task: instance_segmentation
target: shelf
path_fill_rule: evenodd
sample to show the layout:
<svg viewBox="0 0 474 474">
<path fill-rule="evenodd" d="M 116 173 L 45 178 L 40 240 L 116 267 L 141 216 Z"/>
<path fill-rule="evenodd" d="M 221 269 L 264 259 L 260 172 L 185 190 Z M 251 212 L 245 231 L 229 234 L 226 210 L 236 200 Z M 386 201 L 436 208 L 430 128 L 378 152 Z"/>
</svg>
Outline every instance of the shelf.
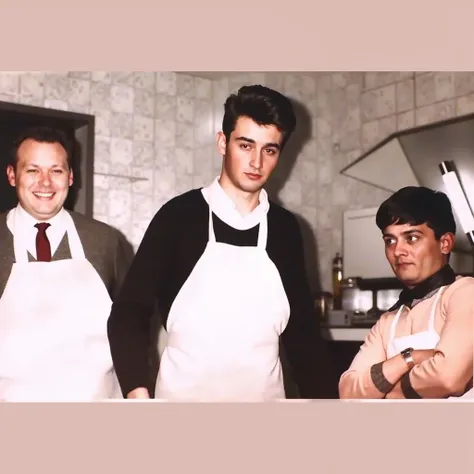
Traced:
<svg viewBox="0 0 474 474">
<path fill-rule="evenodd" d="M 103 176 L 115 178 L 124 179 L 131 181 L 131 182 L 146 181 L 148 180 L 148 178 L 142 177 L 138 177 L 125 175 L 109 173 L 94 172 L 94 175 L 98 175 Z"/>
</svg>

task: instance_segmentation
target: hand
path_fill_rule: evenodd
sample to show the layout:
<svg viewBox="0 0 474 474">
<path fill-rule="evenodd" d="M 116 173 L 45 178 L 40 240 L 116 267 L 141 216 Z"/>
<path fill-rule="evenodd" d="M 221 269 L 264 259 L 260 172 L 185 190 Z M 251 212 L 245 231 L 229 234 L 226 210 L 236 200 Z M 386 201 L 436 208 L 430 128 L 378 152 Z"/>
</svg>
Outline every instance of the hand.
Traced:
<svg viewBox="0 0 474 474">
<path fill-rule="evenodd" d="M 412 355 L 415 365 L 415 366 L 420 364 L 425 361 L 433 357 L 439 351 L 433 350 L 413 350 Z M 399 379 L 392 390 L 387 394 L 386 393 L 385 399 L 405 399 L 401 387 L 401 383 Z"/>
<path fill-rule="evenodd" d="M 127 399 L 150 399 L 149 393 L 147 389 L 145 388 L 140 388 L 142 387 L 135 389 L 128 393 L 127 395 Z"/>
</svg>

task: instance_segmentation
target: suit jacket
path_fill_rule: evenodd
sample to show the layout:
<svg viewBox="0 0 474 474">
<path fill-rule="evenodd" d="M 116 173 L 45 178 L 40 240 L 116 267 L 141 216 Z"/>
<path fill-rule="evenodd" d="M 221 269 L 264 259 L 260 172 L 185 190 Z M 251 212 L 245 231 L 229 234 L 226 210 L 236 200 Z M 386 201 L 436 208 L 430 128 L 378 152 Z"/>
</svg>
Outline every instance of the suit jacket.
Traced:
<svg viewBox="0 0 474 474">
<path fill-rule="evenodd" d="M 104 223 L 75 212 L 68 211 L 73 219 L 87 259 L 91 263 L 102 279 L 112 300 L 114 300 L 125 277 L 133 257 L 133 248 L 117 230 Z M 13 236 L 7 225 L 6 219 L 8 213 L 0 213 L 0 295 L 2 295 L 11 272 L 12 265 L 15 261 L 14 255 Z M 65 234 L 52 258 L 53 261 L 71 258 L 67 234 Z M 28 252 L 29 261 L 35 261 L 34 257 Z"/>
</svg>

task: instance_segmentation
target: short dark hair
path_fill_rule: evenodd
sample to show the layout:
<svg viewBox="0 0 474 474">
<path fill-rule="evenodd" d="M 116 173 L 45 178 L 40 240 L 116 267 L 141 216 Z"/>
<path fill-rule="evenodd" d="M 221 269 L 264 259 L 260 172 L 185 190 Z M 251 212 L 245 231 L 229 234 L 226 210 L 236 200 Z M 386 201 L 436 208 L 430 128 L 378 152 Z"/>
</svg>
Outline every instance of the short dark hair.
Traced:
<svg viewBox="0 0 474 474">
<path fill-rule="evenodd" d="M 450 200 L 445 193 L 424 187 L 409 186 L 401 189 L 394 194 L 381 204 L 376 215 L 376 224 L 382 232 L 390 225 L 400 225 L 404 224 L 415 225 L 420 225 L 425 224 L 434 231 L 435 237 L 438 241 L 445 233 L 456 233 L 456 225 Z"/>
<path fill-rule="evenodd" d="M 73 144 L 62 130 L 46 126 L 34 126 L 26 129 L 17 136 L 11 146 L 9 163 L 16 169 L 18 161 L 18 150 L 23 142 L 29 139 L 43 143 L 59 143 L 65 149 L 67 156 L 67 162 L 70 169 L 72 167 Z"/>
<path fill-rule="evenodd" d="M 225 111 L 222 126 L 222 130 L 228 143 L 231 134 L 239 117 L 245 116 L 248 117 L 260 125 L 273 125 L 283 134 L 282 149 L 292 134 L 296 126 L 296 119 L 292 103 L 289 99 L 282 94 L 270 88 L 260 85 L 242 86 L 236 94 L 231 94 L 227 99 L 224 106 Z"/>
</svg>

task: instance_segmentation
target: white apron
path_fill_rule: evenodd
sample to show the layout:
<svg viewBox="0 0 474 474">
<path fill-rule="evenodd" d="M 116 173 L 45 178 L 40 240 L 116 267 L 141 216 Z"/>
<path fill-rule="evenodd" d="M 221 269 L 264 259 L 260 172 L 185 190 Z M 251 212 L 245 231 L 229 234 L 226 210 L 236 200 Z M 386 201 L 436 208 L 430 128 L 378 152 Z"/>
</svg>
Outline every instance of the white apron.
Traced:
<svg viewBox="0 0 474 474">
<path fill-rule="evenodd" d="M 13 218 L 15 262 L 0 302 L 0 401 L 91 401 L 110 398 L 122 398 L 112 362 L 107 335 L 107 323 L 112 303 L 104 283 L 92 265 L 86 258 L 76 229 L 70 213 L 66 213 L 68 239 L 72 259 L 47 262 L 28 262 L 26 242 Z"/>
<path fill-rule="evenodd" d="M 289 303 L 278 270 L 266 252 L 268 226 L 266 212 L 260 222 L 257 247 L 242 247 L 216 242 L 212 217 L 212 192 L 209 201 L 209 240 L 205 250 L 171 306 L 166 326 L 167 342 L 162 354 L 156 387 L 156 398 L 186 401 L 261 401 L 285 398 L 282 370 L 279 354 L 279 337 L 286 327 L 290 314 Z"/>
<path fill-rule="evenodd" d="M 387 358 L 391 358 L 398 354 L 404 350 L 411 347 L 415 350 L 430 350 L 435 349 L 440 339 L 440 337 L 436 331 L 434 323 L 435 319 L 436 308 L 442 293 L 446 287 L 442 287 L 437 292 L 433 303 L 430 310 L 428 329 L 425 331 L 406 336 L 396 338 L 395 335 L 396 327 L 400 316 L 403 310 L 404 306 L 401 306 L 396 315 L 391 325 L 389 342 L 387 349 Z M 472 398 L 474 394 L 472 389 L 460 397 L 448 397 L 451 398 Z"/>
</svg>

